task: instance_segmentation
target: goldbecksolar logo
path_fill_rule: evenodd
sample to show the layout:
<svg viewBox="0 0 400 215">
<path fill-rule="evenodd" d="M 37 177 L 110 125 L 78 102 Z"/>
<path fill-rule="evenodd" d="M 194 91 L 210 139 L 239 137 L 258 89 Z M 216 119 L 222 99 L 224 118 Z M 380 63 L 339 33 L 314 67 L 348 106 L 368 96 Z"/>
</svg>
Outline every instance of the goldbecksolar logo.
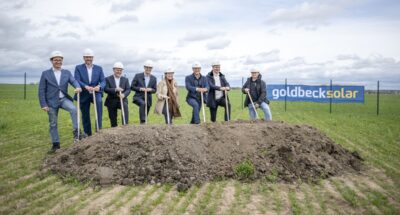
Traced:
<svg viewBox="0 0 400 215">
<path fill-rule="evenodd" d="M 272 84 L 267 86 L 267 96 L 269 100 L 273 100 L 282 101 L 286 99 L 288 101 L 299 101 L 322 102 L 328 102 L 332 101 L 334 103 L 364 103 L 364 86 L 349 86 L 333 85 L 331 90 L 331 86 L 321 85 L 322 86 L 306 85 L 284 85 Z"/>
</svg>

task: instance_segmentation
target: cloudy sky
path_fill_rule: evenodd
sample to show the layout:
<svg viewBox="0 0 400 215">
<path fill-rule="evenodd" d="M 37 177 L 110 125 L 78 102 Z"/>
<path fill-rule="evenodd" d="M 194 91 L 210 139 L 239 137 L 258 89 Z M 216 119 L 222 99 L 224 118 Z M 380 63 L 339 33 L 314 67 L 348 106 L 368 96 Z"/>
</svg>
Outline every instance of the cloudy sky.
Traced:
<svg viewBox="0 0 400 215">
<path fill-rule="evenodd" d="M 8 1 L 1 0 L 0 9 L 0 82 L 22 83 L 23 72 L 27 72 L 30 82 L 38 81 L 41 71 L 50 68 L 49 53 L 53 50 L 61 50 L 64 54 L 64 68 L 73 71 L 76 64 L 82 63 L 82 50 L 89 47 L 95 51 L 95 63 L 103 67 L 106 75 L 112 74 L 111 66 L 116 61 L 122 61 L 126 67 L 125 71 L 128 78 L 132 79 L 134 74 L 142 71 L 143 62 L 148 59 L 155 61 L 154 73 L 159 79 L 164 71 L 169 65 L 175 69 L 178 81 L 182 86 L 184 77 L 191 73 L 191 64 L 195 61 L 201 62 L 204 74 L 210 71 L 210 63 L 218 59 L 222 64 L 222 71 L 233 86 L 240 86 L 242 77 L 248 76 L 250 67 L 259 67 L 267 83 L 280 83 L 287 77 L 290 83 L 325 84 L 332 78 L 334 83 L 349 84 L 362 84 L 373 89 L 376 80 L 382 80 L 383 87 L 400 89 L 400 1 L 392 0 L 321 0 L 317 1 L 283 0 L 251 0 L 247 1 L 231 0 L 94 0 L 79 1 L 23 0 Z"/>
</svg>

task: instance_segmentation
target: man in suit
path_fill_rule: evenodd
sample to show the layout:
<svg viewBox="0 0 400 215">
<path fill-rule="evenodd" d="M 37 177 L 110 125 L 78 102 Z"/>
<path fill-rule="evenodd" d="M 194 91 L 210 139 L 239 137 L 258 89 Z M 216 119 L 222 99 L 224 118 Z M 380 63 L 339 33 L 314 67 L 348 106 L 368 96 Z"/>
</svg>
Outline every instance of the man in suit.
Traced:
<svg viewBox="0 0 400 215">
<path fill-rule="evenodd" d="M 80 107 L 82 114 L 82 120 L 84 131 L 88 136 L 92 135 L 91 123 L 90 116 L 90 103 L 93 103 L 93 91 L 95 91 L 95 97 L 96 102 L 98 123 L 99 129 L 103 128 L 102 127 L 102 101 L 103 91 L 105 87 L 105 80 L 103 71 L 101 67 L 97 65 L 93 64 L 93 60 L 94 56 L 93 51 L 89 49 L 85 49 L 83 55 L 84 63 L 76 66 L 75 71 L 74 77 L 79 83 L 82 86 L 83 90 L 80 96 Z"/>
<path fill-rule="evenodd" d="M 123 105 L 125 121 L 121 121 L 123 125 L 128 124 L 129 118 L 128 103 L 127 98 L 131 92 L 128 78 L 122 76 L 123 71 L 124 67 L 121 62 L 116 62 L 113 67 L 113 75 L 106 77 L 106 86 L 104 90 L 108 95 L 105 101 L 105 105 L 108 109 L 109 116 L 111 125 L 111 127 L 115 127 L 118 125 L 117 120 L 117 108 L 122 110 L 121 106 L 121 102 L 120 98 L 124 99 L 123 100 Z"/>
<path fill-rule="evenodd" d="M 57 125 L 59 107 L 69 112 L 72 120 L 74 141 L 75 142 L 79 139 L 78 134 L 77 114 L 77 110 L 73 103 L 72 97 L 68 95 L 68 84 L 73 85 L 76 93 L 82 92 L 79 83 L 75 80 L 70 71 L 62 69 L 63 56 L 60 51 L 55 51 L 51 53 L 50 60 L 52 64 L 52 68 L 49 69 L 42 72 L 39 85 L 38 96 L 42 110 L 48 113 L 49 120 L 50 134 L 52 143 L 52 147 L 48 153 L 53 153 L 60 148 L 60 143 Z"/>
<path fill-rule="evenodd" d="M 207 99 L 207 94 L 206 94 L 209 90 L 209 86 L 206 77 L 201 75 L 201 67 L 200 63 L 197 62 L 192 65 L 193 74 L 186 76 L 185 81 L 185 85 L 188 92 L 186 99 L 187 103 L 193 108 L 191 122 L 189 123 L 194 124 L 199 124 L 200 122 L 200 118 L 199 116 L 200 110 L 203 104 L 202 105 L 201 98 L 201 93 L 203 93 L 203 95 L 204 103 Z"/>
<path fill-rule="evenodd" d="M 152 94 L 154 94 L 157 90 L 157 80 L 155 76 L 151 75 L 152 70 L 153 66 L 151 60 L 150 62 L 149 60 L 145 62 L 144 67 L 144 71 L 143 73 L 139 73 L 135 75 L 131 85 L 131 89 L 135 91 L 135 95 L 133 97 L 133 103 L 134 103 L 139 106 L 140 123 L 143 124 L 147 123 L 146 121 L 148 113 L 152 104 Z M 145 91 L 147 94 L 147 110 L 145 110 Z"/>
<path fill-rule="evenodd" d="M 214 122 L 216 121 L 218 106 L 221 106 L 225 108 L 225 121 L 228 121 L 228 111 L 226 107 L 228 106 L 229 112 L 229 116 L 231 116 L 231 106 L 229 100 L 229 98 L 225 98 L 228 96 L 225 92 L 230 90 L 230 86 L 225 77 L 220 71 L 220 62 L 216 61 L 212 63 L 212 71 L 208 73 L 207 77 L 208 83 L 210 87 L 210 90 L 208 94 L 207 105 L 210 109 L 211 121 Z M 228 101 L 228 104 L 226 104 L 226 101 Z"/>
</svg>

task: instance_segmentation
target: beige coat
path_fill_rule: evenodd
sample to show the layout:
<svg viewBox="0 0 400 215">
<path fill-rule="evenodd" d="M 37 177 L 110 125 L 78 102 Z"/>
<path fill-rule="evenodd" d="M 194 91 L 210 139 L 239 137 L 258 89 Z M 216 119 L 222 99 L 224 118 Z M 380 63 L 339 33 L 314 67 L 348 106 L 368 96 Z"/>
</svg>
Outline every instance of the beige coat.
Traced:
<svg viewBox="0 0 400 215">
<path fill-rule="evenodd" d="M 166 81 L 164 78 L 157 86 L 157 90 L 156 94 L 157 102 L 156 104 L 154 113 L 157 114 L 162 114 L 162 111 L 164 107 L 165 101 L 164 96 L 167 96 L 168 89 L 167 86 Z M 179 107 L 179 103 L 178 88 L 177 82 L 174 79 L 173 81 L 173 91 L 176 97 L 178 103 L 178 107 Z"/>
</svg>

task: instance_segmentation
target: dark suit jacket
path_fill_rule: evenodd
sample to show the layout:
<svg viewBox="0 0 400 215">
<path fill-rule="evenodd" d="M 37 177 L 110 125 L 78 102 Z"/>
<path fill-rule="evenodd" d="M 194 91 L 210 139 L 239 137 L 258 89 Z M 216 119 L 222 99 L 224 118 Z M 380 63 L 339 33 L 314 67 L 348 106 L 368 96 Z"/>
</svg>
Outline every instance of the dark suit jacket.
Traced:
<svg viewBox="0 0 400 215">
<path fill-rule="evenodd" d="M 72 97 L 68 95 L 68 83 L 74 86 L 74 88 L 80 88 L 79 83 L 75 80 L 70 71 L 61 69 L 60 85 L 58 85 L 56 78 L 52 69 L 50 69 L 42 72 L 41 78 L 40 78 L 38 95 L 41 107 L 48 107 L 57 108 L 59 105 L 59 92 L 61 91 L 64 95 L 64 96 L 72 101 Z"/>
<path fill-rule="evenodd" d="M 102 67 L 93 64 L 91 81 L 89 84 L 89 81 L 88 72 L 85 64 L 80 64 L 75 67 L 74 77 L 79 83 L 82 87 L 82 91 L 80 95 L 80 99 L 81 103 L 85 102 L 91 98 L 91 94 L 84 88 L 87 86 L 96 87 L 94 86 L 100 85 L 100 91 L 95 93 L 97 94 L 101 94 L 101 96 L 103 95 L 103 91 L 105 87 L 105 80 L 103 71 Z M 74 98 L 76 99 L 76 94 Z"/>
<path fill-rule="evenodd" d="M 195 99 L 200 102 L 201 98 L 201 94 L 200 93 L 196 91 L 197 86 L 196 84 L 197 80 L 201 85 L 198 87 L 210 89 L 208 82 L 205 76 L 201 75 L 198 81 L 193 74 L 186 76 L 185 81 L 185 85 L 188 92 L 186 99 L 187 101 L 190 97 L 191 98 Z M 204 96 L 204 102 L 208 101 L 207 100 L 207 94 L 209 93 L 205 93 Z"/>
<path fill-rule="evenodd" d="M 110 107 L 114 107 L 121 102 L 117 92 L 115 90 L 117 87 L 115 81 L 114 75 L 110 75 L 112 76 L 109 76 L 105 79 L 106 85 L 104 89 L 105 93 L 109 94 L 108 95 L 105 101 L 105 106 Z M 123 102 L 128 102 L 128 100 L 127 99 L 131 91 L 129 82 L 128 78 L 121 76 L 120 80 L 119 87 L 123 89 L 123 93 L 125 96 L 123 100 L 125 101 Z"/>
<path fill-rule="evenodd" d="M 216 106 L 215 92 L 216 90 L 220 90 L 221 87 L 231 87 L 225 78 L 225 76 L 221 73 L 219 73 L 219 74 L 221 85 L 220 87 L 215 85 L 214 75 L 212 71 L 205 77 L 207 77 L 208 83 L 210 87 L 210 89 L 208 93 L 207 102 L 207 106 L 213 108 L 217 107 Z M 223 90 L 223 95 L 225 95 L 225 93 Z"/>
<path fill-rule="evenodd" d="M 145 84 L 144 73 L 139 73 L 135 75 L 133 80 L 132 81 L 131 88 L 134 92 L 135 90 L 135 95 L 133 97 L 133 103 L 138 100 L 143 100 L 145 99 L 145 95 L 144 91 L 140 91 L 140 88 L 146 88 Z M 155 76 L 151 75 L 150 74 L 150 79 L 147 88 L 151 88 L 154 90 L 147 93 L 148 98 L 147 99 L 148 106 L 151 106 L 152 104 L 152 94 L 154 94 L 157 90 L 157 80 Z"/>
</svg>

